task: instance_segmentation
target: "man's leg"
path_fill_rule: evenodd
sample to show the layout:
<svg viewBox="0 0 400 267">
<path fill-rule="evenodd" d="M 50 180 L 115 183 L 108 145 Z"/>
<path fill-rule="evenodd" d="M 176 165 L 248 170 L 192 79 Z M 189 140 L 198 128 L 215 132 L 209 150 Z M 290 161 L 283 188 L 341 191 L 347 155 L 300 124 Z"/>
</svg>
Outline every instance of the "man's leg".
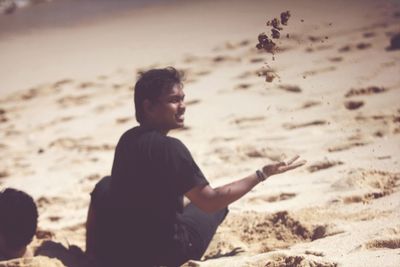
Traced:
<svg viewBox="0 0 400 267">
<path fill-rule="evenodd" d="M 202 257 L 209 245 L 218 227 L 224 220 L 228 212 L 228 208 L 225 208 L 217 212 L 213 213 L 208 213 L 204 212 L 195 206 L 194 204 L 190 203 L 184 209 L 182 217 L 182 222 L 187 229 L 189 233 L 189 240 L 191 244 L 190 250 L 192 255 L 190 255 L 192 260 L 193 259 L 199 260 Z"/>
</svg>

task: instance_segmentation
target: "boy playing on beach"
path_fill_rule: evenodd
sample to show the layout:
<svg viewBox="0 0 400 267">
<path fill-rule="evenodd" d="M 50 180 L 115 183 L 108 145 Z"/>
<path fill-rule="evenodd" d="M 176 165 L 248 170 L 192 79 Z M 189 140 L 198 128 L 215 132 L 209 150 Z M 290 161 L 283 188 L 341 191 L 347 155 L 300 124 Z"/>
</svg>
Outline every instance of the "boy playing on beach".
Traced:
<svg viewBox="0 0 400 267">
<path fill-rule="evenodd" d="M 105 177 L 96 186 L 92 193 L 87 222 L 87 253 L 96 266 L 178 266 L 191 259 L 201 259 L 218 227 L 228 213 L 228 205 L 242 197 L 255 186 L 272 175 L 284 172 L 302 166 L 305 162 L 296 162 L 298 156 L 289 161 L 266 165 L 244 178 L 217 188 L 212 188 L 184 144 L 177 139 L 167 136 L 170 130 L 184 127 L 185 102 L 181 74 L 173 68 L 169 67 L 164 69 L 153 69 L 144 73 L 136 83 L 134 95 L 136 116 L 139 125 L 125 132 L 120 139 L 116 148 L 111 177 Z M 184 208 L 183 196 L 187 197 L 192 202 Z"/>
<path fill-rule="evenodd" d="M 0 191 L 0 261 L 27 256 L 27 246 L 31 241 L 36 232 L 37 226 L 38 213 L 36 205 L 32 197 L 24 192 L 12 188 L 8 188 L 3 191 Z"/>
</svg>

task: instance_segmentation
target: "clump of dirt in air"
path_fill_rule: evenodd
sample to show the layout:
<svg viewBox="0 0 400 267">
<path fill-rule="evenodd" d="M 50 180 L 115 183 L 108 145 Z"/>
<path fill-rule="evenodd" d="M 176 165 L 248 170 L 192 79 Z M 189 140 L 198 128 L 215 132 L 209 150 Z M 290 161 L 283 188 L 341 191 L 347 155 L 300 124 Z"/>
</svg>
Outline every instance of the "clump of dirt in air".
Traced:
<svg viewBox="0 0 400 267">
<path fill-rule="evenodd" d="M 281 35 L 281 31 L 283 30 L 283 26 L 287 26 L 290 16 L 290 11 L 285 11 L 280 14 L 280 19 L 275 18 L 266 22 L 266 26 L 271 28 L 271 33 L 270 38 L 265 32 L 258 34 L 258 43 L 256 46 L 257 49 L 265 51 L 273 55 L 279 50 L 276 44 L 272 39 L 279 39 Z M 271 68 L 267 65 L 264 72 L 263 70 L 259 76 L 264 76 L 267 82 L 272 82 L 277 76 Z M 273 59 L 274 61 L 274 55 Z"/>
</svg>

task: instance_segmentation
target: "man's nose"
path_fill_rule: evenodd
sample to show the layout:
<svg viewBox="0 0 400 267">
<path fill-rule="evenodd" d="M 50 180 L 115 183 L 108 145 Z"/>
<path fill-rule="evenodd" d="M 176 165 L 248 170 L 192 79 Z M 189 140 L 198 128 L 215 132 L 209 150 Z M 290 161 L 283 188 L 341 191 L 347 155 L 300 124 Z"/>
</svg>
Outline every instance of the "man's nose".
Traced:
<svg viewBox="0 0 400 267">
<path fill-rule="evenodd" d="M 183 110 L 184 112 L 186 108 L 186 105 L 184 101 L 180 101 L 179 104 L 179 109 Z"/>
</svg>

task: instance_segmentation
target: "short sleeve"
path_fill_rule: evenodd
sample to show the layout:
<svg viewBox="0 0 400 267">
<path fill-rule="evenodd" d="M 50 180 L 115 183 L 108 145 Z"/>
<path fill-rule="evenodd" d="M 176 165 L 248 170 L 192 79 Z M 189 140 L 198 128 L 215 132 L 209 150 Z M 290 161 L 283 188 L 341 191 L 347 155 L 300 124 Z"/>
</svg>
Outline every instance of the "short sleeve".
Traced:
<svg viewBox="0 0 400 267">
<path fill-rule="evenodd" d="M 184 194 L 188 191 L 197 186 L 202 185 L 207 185 L 208 183 L 207 179 L 204 176 L 200 169 L 195 162 L 190 152 L 182 142 L 177 139 L 173 138 L 168 138 L 166 149 L 166 168 L 171 175 L 171 179 L 175 182 L 179 194 Z"/>
</svg>

